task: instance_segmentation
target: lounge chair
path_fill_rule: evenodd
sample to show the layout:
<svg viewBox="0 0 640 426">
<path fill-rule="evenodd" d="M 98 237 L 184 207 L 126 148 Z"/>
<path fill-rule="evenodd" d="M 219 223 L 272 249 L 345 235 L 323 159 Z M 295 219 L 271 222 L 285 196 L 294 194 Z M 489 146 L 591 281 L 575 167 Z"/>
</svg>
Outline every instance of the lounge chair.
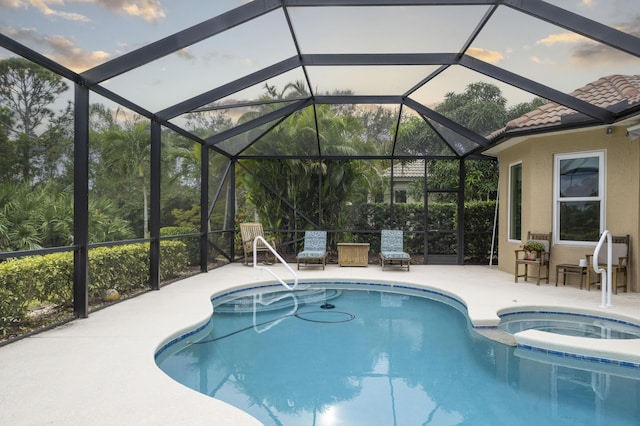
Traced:
<svg viewBox="0 0 640 426">
<path fill-rule="evenodd" d="M 629 256 L 629 249 L 630 235 L 623 236 L 612 236 L 611 240 L 612 244 L 611 248 L 612 250 L 612 288 L 617 295 L 618 286 L 624 288 L 626 293 L 627 289 Z M 593 254 L 587 254 L 587 272 L 586 274 L 587 282 L 586 286 L 589 291 L 591 284 L 600 285 L 601 278 L 593 269 L 592 262 Z M 598 258 L 598 266 L 606 270 L 607 264 L 608 247 L 606 241 L 601 247 Z M 618 285 L 618 272 L 623 275 L 622 285 Z M 596 275 L 596 281 L 593 283 L 591 282 L 594 274 Z"/>
<path fill-rule="evenodd" d="M 515 250 L 515 282 L 517 283 L 519 277 L 523 277 L 525 281 L 530 277 L 535 277 L 537 285 L 540 285 L 540 280 L 544 279 L 549 284 L 549 270 L 550 254 L 552 238 L 552 233 L 538 233 L 529 231 L 527 235 L 527 241 L 533 241 L 541 243 L 544 248 L 534 257 L 524 249 Z M 529 266 L 537 266 L 536 270 L 537 274 L 535 276 L 529 274 Z M 519 265 L 524 265 L 524 274 L 519 274 Z M 542 275 L 543 268 L 546 268 L 546 275 Z"/>
<path fill-rule="evenodd" d="M 263 227 L 261 223 L 241 223 L 240 228 L 244 253 L 244 264 L 248 265 L 249 258 L 253 256 L 253 244 L 256 237 L 259 236 L 265 239 Z M 268 256 L 272 254 L 269 249 L 262 241 L 258 240 L 256 248 L 256 256 L 261 252 L 265 252 L 265 262 L 269 262 Z M 270 245 L 275 248 L 275 242 L 272 240 L 268 240 Z M 275 263 L 278 259 L 274 256 L 273 256 Z"/>
<path fill-rule="evenodd" d="M 403 250 L 403 230 L 381 230 L 381 237 L 380 262 L 383 271 L 386 264 L 400 266 L 400 268 L 406 267 L 408 272 L 410 268 L 410 255 Z"/>
<path fill-rule="evenodd" d="M 327 231 L 305 231 L 303 251 L 299 252 L 296 257 L 297 263 L 297 268 L 299 271 L 301 263 L 305 266 L 312 264 L 321 264 L 324 271 L 328 253 L 326 249 L 327 237 Z"/>
</svg>

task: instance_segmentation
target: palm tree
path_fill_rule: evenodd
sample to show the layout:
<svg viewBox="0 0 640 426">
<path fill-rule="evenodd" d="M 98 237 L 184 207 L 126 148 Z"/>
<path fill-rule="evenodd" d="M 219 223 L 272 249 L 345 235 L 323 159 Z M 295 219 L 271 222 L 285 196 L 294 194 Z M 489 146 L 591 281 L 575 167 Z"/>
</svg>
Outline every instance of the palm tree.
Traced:
<svg viewBox="0 0 640 426">
<path fill-rule="evenodd" d="M 101 135 L 99 143 L 101 147 L 99 165 L 103 174 L 101 183 L 106 186 L 101 190 L 109 192 L 116 198 L 120 199 L 121 204 L 129 204 L 122 198 L 123 192 L 131 191 L 142 195 L 143 236 L 148 236 L 148 198 L 149 184 L 148 179 L 150 172 L 150 133 L 148 121 L 135 121 L 124 128 L 117 124 L 113 125 Z"/>
</svg>

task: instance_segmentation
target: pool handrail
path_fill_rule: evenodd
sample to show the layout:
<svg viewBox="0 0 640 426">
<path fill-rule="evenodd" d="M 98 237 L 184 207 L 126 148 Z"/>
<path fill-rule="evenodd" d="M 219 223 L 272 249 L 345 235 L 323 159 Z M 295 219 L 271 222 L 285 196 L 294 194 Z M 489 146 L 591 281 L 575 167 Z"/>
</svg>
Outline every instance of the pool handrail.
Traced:
<svg viewBox="0 0 640 426">
<path fill-rule="evenodd" d="M 612 270 L 611 272 L 612 264 L 612 240 L 611 233 L 606 229 L 602 234 L 598 243 L 594 251 L 592 262 L 594 271 L 598 274 L 602 274 L 605 270 L 604 268 L 600 268 L 598 264 L 599 254 L 601 248 L 606 238 L 607 244 L 607 260 L 606 275 L 603 274 L 601 280 L 601 291 L 602 295 L 601 300 L 601 307 L 612 307 L 611 299 L 612 297 Z"/>
<path fill-rule="evenodd" d="M 291 316 L 295 315 L 298 309 L 298 300 L 295 293 L 289 293 L 279 296 L 268 301 L 263 300 L 263 293 L 258 293 L 253 296 L 253 327 L 256 332 L 260 334 L 269 330 Z M 257 311 L 258 313 L 257 305 L 267 306 L 280 301 L 288 297 L 293 299 L 293 309 L 287 314 L 282 315 L 274 321 L 271 321 L 267 324 L 258 324 L 257 319 Z M 263 326 L 263 328 L 259 327 Z"/>
<path fill-rule="evenodd" d="M 289 290 L 293 290 L 297 287 L 298 283 L 298 277 L 296 273 L 289 265 L 277 252 L 262 236 L 255 236 L 253 243 L 253 264 L 254 270 L 266 270 L 286 288 Z M 288 284 L 278 275 L 269 268 L 267 267 L 258 265 L 257 260 L 257 243 L 259 239 L 283 265 L 291 272 L 294 277 L 294 283 L 292 286 Z"/>
</svg>

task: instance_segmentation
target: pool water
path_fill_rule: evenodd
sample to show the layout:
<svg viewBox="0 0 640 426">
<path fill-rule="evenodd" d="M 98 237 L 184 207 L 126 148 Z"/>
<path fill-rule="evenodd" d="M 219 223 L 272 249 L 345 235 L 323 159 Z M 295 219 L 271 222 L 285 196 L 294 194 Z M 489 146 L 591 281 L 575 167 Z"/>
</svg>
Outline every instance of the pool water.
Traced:
<svg viewBox="0 0 640 426">
<path fill-rule="evenodd" d="M 162 370 L 179 383 L 240 408 L 267 425 L 605 425 L 636 425 L 640 416 L 640 374 L 637 366 L 609 368 L 606 364 L 572 361 L 557 356 L 541 357 L 530 350 L 508 346 L 482 337 L 470 327 L 463 307 L 448 297 L 418 297 L 419 291 L 404 290 L 402 294 L 385 292 L 363 286 L 358 289 L 343 289 L 328 296 L 307 298 L 281 292 L 271 296 L 251 297 L 257 309 L 215 309 L 209 334 L 180 339 L 157 354 L 156 361 Z M 232 295 L 213 302 L 229 307 Z"/>
</svg>

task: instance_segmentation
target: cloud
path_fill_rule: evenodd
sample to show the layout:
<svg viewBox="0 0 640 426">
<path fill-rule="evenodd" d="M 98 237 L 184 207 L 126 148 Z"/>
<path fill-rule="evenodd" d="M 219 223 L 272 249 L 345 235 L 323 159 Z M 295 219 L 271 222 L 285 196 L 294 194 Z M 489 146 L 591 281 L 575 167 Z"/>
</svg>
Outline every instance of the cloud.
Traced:
<svg viewBox="0 0 640 426">
<path fill-rule="evenodd" d="M 176 55 L 181 58 L 188 61 L 193 61 L 197 59 L 189 50 L 188 48 L 184 48 L 176 52 Z"/>
<path fill-rule="evenodd" d="M 571 44 L 570 49 L 570 56 L 572 63 L 585 67 L 591 67 L 602 63 L 613 64 L 625 62 L 637 61 L 636 57 L 616 49 L 590 39 L 575 33 L 563 33 L 559 34 L 552 34 L 544 38 L 537 41 L 536 44 L 547 46 L 552 46 L 561 43 Z M 636 37 L 640 37 L 640 15 L 636 15 L 632 21 L 619 24 L 615 27 L 621 31 L 627 33 Z"/>
<path fill-rule="evenodd" d="M 540 57 L 536 56 L 530 56 L 530 61 L 536 64 L 553 65 L 556 63 L 551 60 L 549 59 L 541 59 Z"/>
<path fill-rule="evenodd" d="M 70 40 L 62 36 L 54 36 L 45 38 L 53 52 L 48 56 L 52 59 L 63 64 L 74 71 L 79 72 L 89 69 L 108 60 L 110 56 L 107 52 L 101 51 L 95 51 L 87 52 L 78 47 Z"/>
<path fill-rule="evenodd" d="M 103 51 L 95 51 L 87 52 L 77 46 L 70 40 L 65 37 L 59 35 L 53 36 L 42 36 L 36 29 L 30 28 L 24 28 L 6 27 L 1 30 L 8 36 L 29 45 L 34 44 L 41 46 L 45 46 L 47 53 L 42 53 L 49 58 L 77 72 L 80 72 L 91 68 L 109 59 L 110 55 Z"/>
<path fill-rule="evenodd" d="M 165 13 L 160 4 L 159 0 L 66 0 L 67 3 L 92 3 L 101 8 L 115 12 L 141 18 L 149 22 L 155 22 L 165 17 Z M 59 7 L 65 7 L 65 0 L 0 0 L 0 8 L 9 8 L 13 9 L 34 7 L 46 16 L 52 16 L 72 21 L 87 22 L 91 21 L 87 16 L 76 13 L 60 11 Z"/>
<path fill-rule="evenodd" d="M 59 11 L 51 8 L 50 5 L 60 6 L 64 6 L 64 0 L 0 0 L 0 8 L 15 9 L 21 8 L 28 9 L 30 6 L 35 8 L 41 12 L 44 16 L 53 16 L 67 20 L 83 22 L 88 22 L 91 20 L 84 15 L 76 13 Z"/>
<path fill-rule="evenodd" d="M 574 64 L 588 68 L 591 67 L 604 64 L 611 64 L 620 65 L 625 62 L 637 62 L 637 58 L 633 56 L 621 51 L 602 44 L 591 42 L 593 43 L 584 43 L 572 49 L 570 56 L 571 60 Z"/>
<path fill-rule="evenodd" d="M 466 53 L 471 56 L 477 59 L 482 60 L 489 63 L 494 64 L 498 63 L 504 59 L 504 56 L 500 53 L 496 51 L 492 51 L 479 48 L 469 48 Z"/>
<path fill-rule="evenodd" d="M 551 34 L 544 38 L 536 41 L 536 44 L 540 45 L 551 46 L 560 43 L 575 43 L 586 39 L 585 37 L 579 34 L 573 33 L 561 33 L 559 34 Z"/>
<path fill-rule="evenodd" d="M 161 6 L 159 0 L 93 0 L 94 3 L 105 9 L 120 13 L 124 13 L 131 16 L 139 17 L 149 22 L 155 22 L 166 16 L 164 11 Z"/>
<path fill-rule="evenodd" d="M 0 8 L 11 8 L 16 9 L 20 7 L 25 7 L 27 6 L 25 1 L 23 0 L 0 0 Z"/>
<path fill-rule="evenodd" d="M 83 15 L 75 13 L 64 12 L 53 9 L 49 7 L 49 4 L 60 5 L 64 5 L 64 0 L 30 0 L 30 4 L 34 7 L 38 9 L 42 14 L 49 16 L 53 16 L 73 21 L 85 22 L 89 22 L 91 20 L 89 18 Z"/>
</svg>

